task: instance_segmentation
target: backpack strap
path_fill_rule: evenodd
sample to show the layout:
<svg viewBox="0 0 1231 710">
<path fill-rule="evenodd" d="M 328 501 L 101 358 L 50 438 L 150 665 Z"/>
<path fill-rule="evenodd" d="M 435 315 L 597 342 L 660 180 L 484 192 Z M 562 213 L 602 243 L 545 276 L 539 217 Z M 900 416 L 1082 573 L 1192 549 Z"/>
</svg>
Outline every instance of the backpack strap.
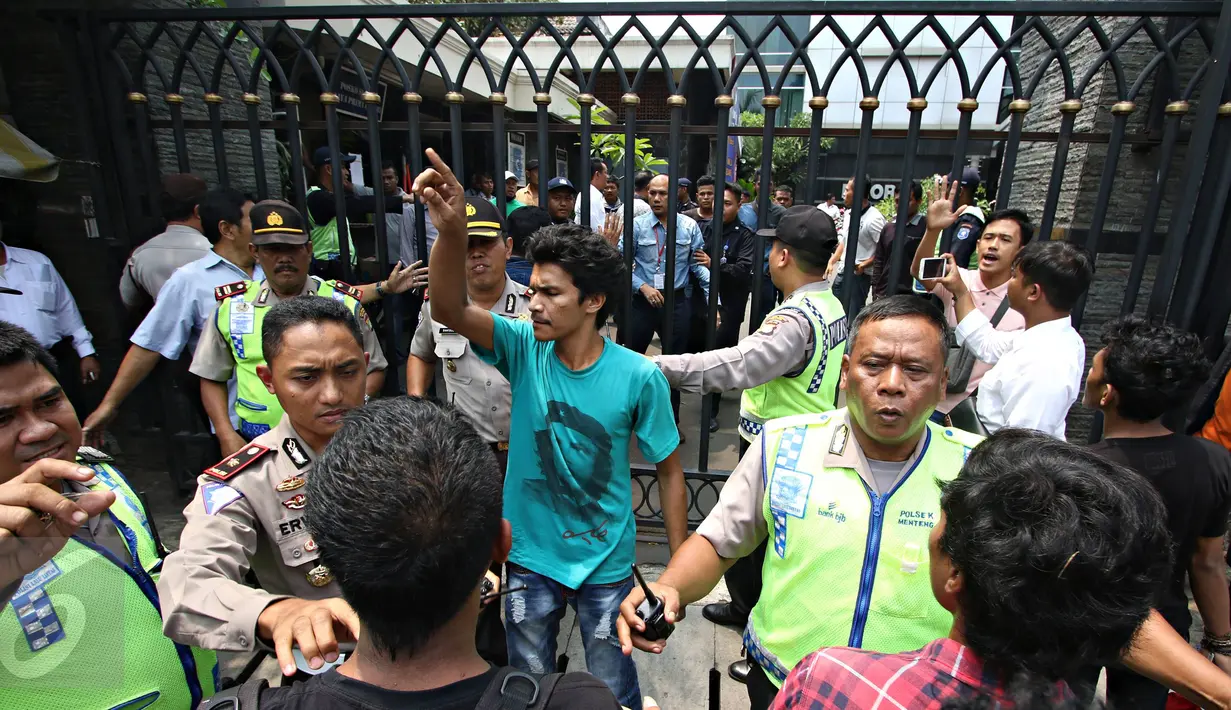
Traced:
<svg viewBox="0 0 1231 710">
<path fill-rule="evenodd" d="M 534 710 L 545 708 L 562 673 L 554 673 L 538 676 L 520 672 L 510 667 L 504 667 L 499 669 L 475 707 L 475 710 Z"/>
<path fill-rule="evenodd" d="M 254 678 L 242 684 L 218 692 L 210 698 L 202 702 L 199 710 L 259 710 L 259 697 L 263 690 L 268 687 L 268 681 L 261 678 Z"/>
</svg>

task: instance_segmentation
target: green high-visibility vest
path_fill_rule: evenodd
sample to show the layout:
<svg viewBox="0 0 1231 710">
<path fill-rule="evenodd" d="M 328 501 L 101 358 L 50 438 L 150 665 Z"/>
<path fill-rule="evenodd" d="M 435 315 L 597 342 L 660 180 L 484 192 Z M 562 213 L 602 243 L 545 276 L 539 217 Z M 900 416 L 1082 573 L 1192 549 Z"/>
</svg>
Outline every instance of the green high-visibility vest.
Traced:
<svg viewBox="0 0 1231 710">
<path fill-rule="evenodd" d="M 26 710 L 95 709 L 130 707 L 157 710 L 188 710 L 216 691 L 217 663 L 214 653 L 177 644 L 164 635 L 156 586 L 161 561 L 142 503 L 121 474 L 107 463 L 77 461 L 93 468 L 97 479 L 91 490 L 116 492 L 116 500 L 106 514 L 120 532 L 132 560 L 130 566 L 96 543 L 73 537 L 55 557 L 25 578 L 10 602 L 0 609 L 0 707 Z"/>
<path fill-rule="evenodd" d="M 312 216 L 311 210 L 307 210 L 307 216 L 310 229 L 310 237 L 313 247 L 313 258 L 320 261 L 330 261 L 340 259 L 340 252 L 338 232 L 337 217 L 322 225 L 318 225 Z M 348 245 L 351 265 L 357 264 L 357 254 L 350 229 L 349 221 L 347 221 L 348 229 Z M 320 190 L 320 186 L 315 186 L 308 190 L 307 195 Z"/>
<path fill-rule="evenodd" d="M 791 669 L 809 654 L 824 646 L 848 646 L 892 654 L 915 649 L 948 634 L 953 618 L 932 596 L 929 569 L 929 536 L 941 513 L 938 482 L 956 478 L 970 450 L 983 439 L 976 435 L 928 422 L 920 457 L 888 494 L 880 495 L 870 490 L 854 468 L 825 468 L 825 455 L 855 445 L 845 409 L 829 413 L 803 415 L 770 421 L 764 426 L 763 449 L 766 491 L 761 509 L 768 526 L 770 543 L 763 567 L 763 590 L 745 631 L 745 647 L 779 687 Z"/>
<path fill-rule="evenodd" d="M 257 366 L 264 364 L 261 336 L 263 319 L 269 309 L 269 289 L 263 282 L 247 281 L 245 290 L 224 299 L 219 305 L 216 315 L 218 330 L 229 344 L 236 366 L 236 380 L 237 386 L 236 413 L 240 421 L 240 432 L 250 438 L 260 435 L 280 422 L 284 411 L 275 396 L 268 391 L 256 372 Z M 366 318 L 359 300 L 346 293 L 350 287 L 340 286 L 335 280 L 324 281 L 316 277 L 310 277 L 314 286 L 311 292 L 320 297 L 331 297 L 343 303 L 362 323 Z"/>
<path fill-rule="evenodd" d="M 774 316 L 788 310 L 802 313 L 813 327 L 815 347 L 812 357 L 800 372 L 777 378 L 743 392 L 740 407 L 740 434 L 750 442 L 759 433 L 764 423 L 772 419 L 799 414 L 834 410 L 842 358 L 846 345 L 848 325 L 843 306 L 829 289 L 817 291 L 795 293 L 766 317 L 766 327 L 772 327 Z"/>
</svg>

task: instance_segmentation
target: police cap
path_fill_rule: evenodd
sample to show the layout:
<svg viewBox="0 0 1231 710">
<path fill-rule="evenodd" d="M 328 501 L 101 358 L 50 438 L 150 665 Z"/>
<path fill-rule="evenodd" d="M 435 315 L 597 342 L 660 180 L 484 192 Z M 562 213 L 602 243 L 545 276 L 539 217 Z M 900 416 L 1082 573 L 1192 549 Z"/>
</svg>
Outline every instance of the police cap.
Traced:
<svg viewBox="0 0 1231 710">
<path fill-rule="evenodd" d="M 278 244 L 301 245 L 307 243 L 310 239 L 304 218 L 296 208 L 285 202 L 278 200 L 265 200 L 254 205 L 250 211 L 250 218 L 253 229 L 251 243 L 255 246 Z"/>
<path fill-rule="evenodd" d="M 826 212 L 810 205 L 796 205 L 786 210 L 775 228 L 766 228 L 758 230 L 757 235 L 776 239 L 797 250 L 815 265 L 822 265 L 829 259 L 836 247 L 838 240 L 835 224 L 832 219 Z"/>
<path fill-rule="evenodd" d="M 483 198 L 470 197 L 466 199 L 467 236 L 482 238 L 500 238 L 503 234 L 503 224 L 495 205 Z"/>
</svg>

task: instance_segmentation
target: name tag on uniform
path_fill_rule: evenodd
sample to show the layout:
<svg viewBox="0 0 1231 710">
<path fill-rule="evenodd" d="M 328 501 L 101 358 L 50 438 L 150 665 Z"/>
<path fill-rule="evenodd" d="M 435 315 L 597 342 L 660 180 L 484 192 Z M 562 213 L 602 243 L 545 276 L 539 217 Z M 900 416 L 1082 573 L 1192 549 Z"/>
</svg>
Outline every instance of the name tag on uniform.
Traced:
<svg viewBox="0 0 1231 710">
<path fill-rule="evenodd" d="M 653 287 L 658 290 L 663 290 L 665 287 L 665 274 L 659 273 L 654 275 L 653 280 Z"/>
<path fill-rule="evenodd" d="M 233 304 L 231 309 L 229 318 L 230 332 L 234 335 L 241 335 L 252 334 L 254 331 L 254 313 L 252 305 L 242 301 Z"/>
</svg>

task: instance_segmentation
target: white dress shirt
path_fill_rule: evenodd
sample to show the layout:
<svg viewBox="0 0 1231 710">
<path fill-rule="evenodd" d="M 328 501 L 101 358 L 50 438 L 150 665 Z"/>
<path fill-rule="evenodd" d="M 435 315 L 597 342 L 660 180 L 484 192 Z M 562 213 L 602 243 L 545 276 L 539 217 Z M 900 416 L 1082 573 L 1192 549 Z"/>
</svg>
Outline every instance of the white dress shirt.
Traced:
<svg viewBox="0 0 1231 710">
<path fill-rule="evenodd" d="M 84 325 L 81 315 L 70 291 L 48 257 L 36 251 L 13 247 L 0 243 L 0 247 L 7 255 L 7 261 L 0 276 L 0 285 L 21 291 L 22 295 L 0 295 L 0 319 L 15 324 L 29 331 L 42 347 L 50 348 L 66 337 L 71 338 L 76 352 L 82 358 L 95 354 L 91 335 Z"/>
<path fill-rule="evenodd" d="M 856 262 L 862 262 L 874 256 L 876 246 L 879 240 L 880 235 L 886 224 L 885 218 L 874 205 L 870 204 L 862 212 L 856 239 Z M 841 242 L 849 249 L 850 234 L 853 223 L 850 217 L 852 213 L 848 210 L 846 214 L 845 229 L 839 229 Z M 837 262 L 835 273 L 841 273 L 844 269 L 845 256 Z"/>
<path fill-rule="evenodd" d="M 606 216 L 606 200 L 603 192 L 592 184 L 589 185 L 590 203 L 590 230 L 597 232 L 603 228 Z M 574 216 L 575 221 L 578 225 L 582 224 L 581 213 L 581 200 L 579 196 L 576 201 Z"/>
<path fill-rule="evenodd" d="M 959 344 L 967 345 L 979 360 L 994 364 L 979 384 L 976 410 L 983 424 L 991 433 L 1008 426 L 1037 430 L 1065 441 L 1066 416 L 1079 395 L 1085 365 L 1086 351 L 1083 339 L 1072 326 L 1070 316 L 1042 323 L 1023 331 L 1003 332 L 993 329 L 986 315 L 975 309 L 957 325 L 956 333 Z"/>
</svg>

